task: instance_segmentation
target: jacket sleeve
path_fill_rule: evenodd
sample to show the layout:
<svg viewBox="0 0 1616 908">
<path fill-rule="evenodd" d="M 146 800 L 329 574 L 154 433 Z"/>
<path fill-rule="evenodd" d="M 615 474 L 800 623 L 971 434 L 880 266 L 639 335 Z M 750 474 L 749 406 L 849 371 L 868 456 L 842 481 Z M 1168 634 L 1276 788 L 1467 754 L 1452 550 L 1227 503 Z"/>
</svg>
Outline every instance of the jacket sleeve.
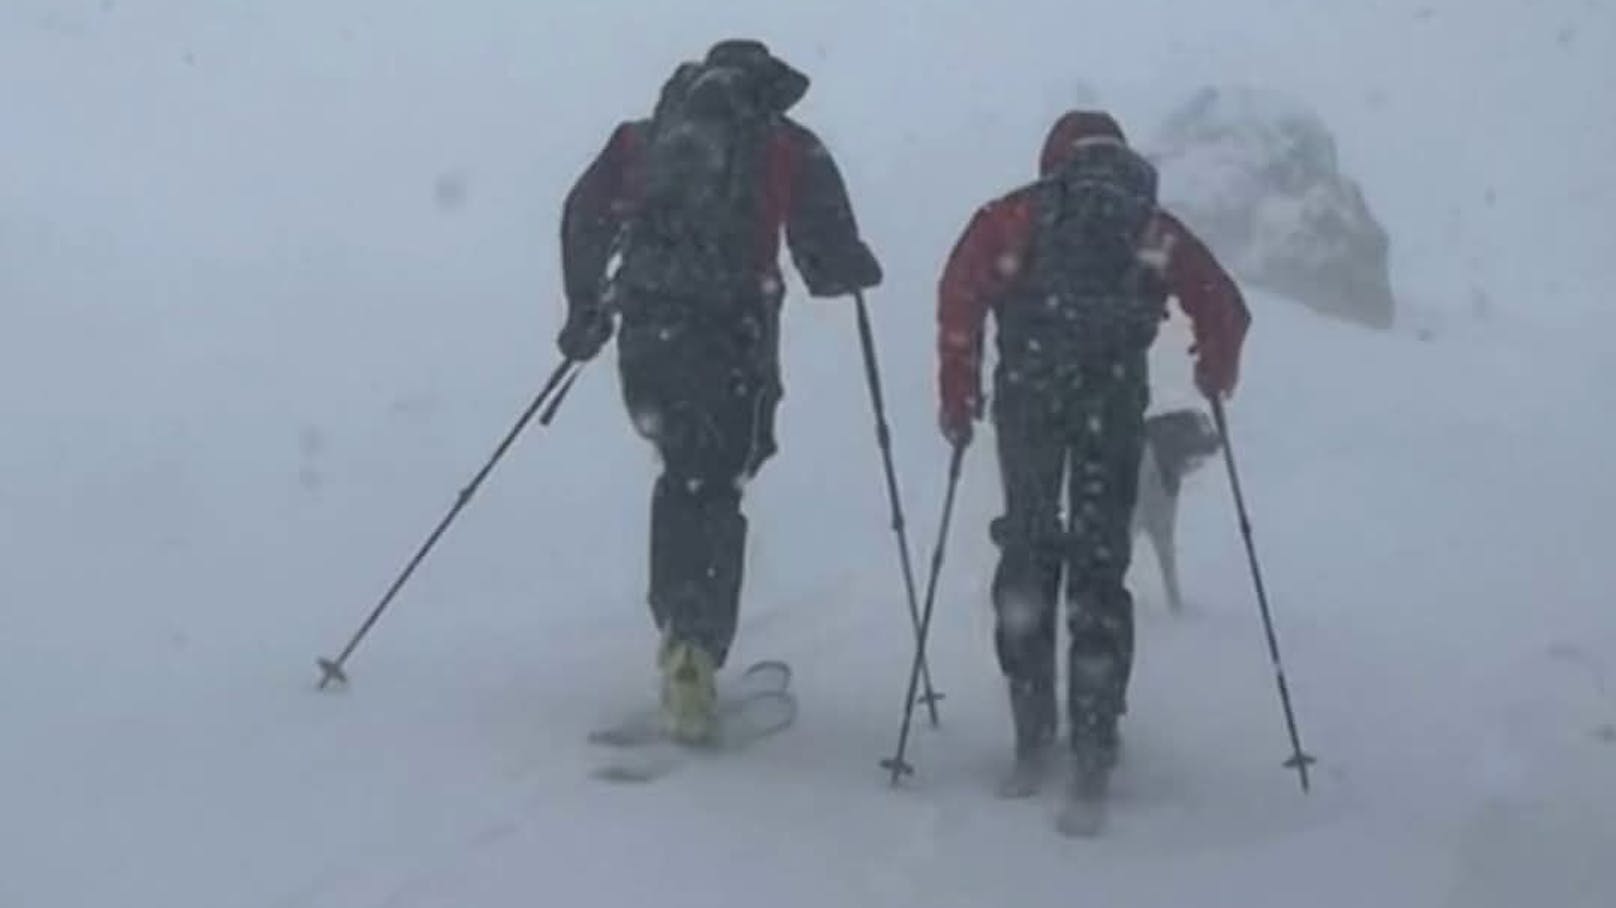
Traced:
<svg viewBox="0 0 1616 908">
<path fill-rule="evenodd" d="M 1162 211 L 1158 219 L 1165 256 L 1165 276 L 1168 288 L 1192 323 L 1197 355 L 1197 373 L 1207 391 L 1207 385 L 1224 394 L 1232 392 L 1238 379 L 1242 347 L 1250 321 L 1250 314 L 1238 286 L 1201 240 L 1176 218 Z"/>
<path fill-rule="evenodd" d="M 953 425 L 982 415 L 981 376 L 983 340 L 986 315 L 1012 286 L 1021 269 L 1027 249 L 1030 222 L 1028 208 L 1015 195 L 997 201 L 978 210 L 955 245 L 940 280 L 938 302 L 939 389 L 942 417 Z"/>
<path fill-rule="evenodd" d="M 843 180 L 828 150 L 812 132 L 788 120 L 786 127 L 791 164 L 785 225 L 787 242 L 794 262 L 810 294 L 817 297 L 835 296 L 879 285 L 883 272 L 875 256 L 861 238 Z"/>
<path fill-rule="evenodd" d="M 563 279 L 570 314 L 587 315 L 598 311 L 607 268 L 619 234 L 625 222 L 630 205 L 627 195 L 627 175 L 640 140 L 638 124 L 622 123 L 613 133 L 606 145 L 574 184 L 565 201 L 561 229 Z"/>
</svg>

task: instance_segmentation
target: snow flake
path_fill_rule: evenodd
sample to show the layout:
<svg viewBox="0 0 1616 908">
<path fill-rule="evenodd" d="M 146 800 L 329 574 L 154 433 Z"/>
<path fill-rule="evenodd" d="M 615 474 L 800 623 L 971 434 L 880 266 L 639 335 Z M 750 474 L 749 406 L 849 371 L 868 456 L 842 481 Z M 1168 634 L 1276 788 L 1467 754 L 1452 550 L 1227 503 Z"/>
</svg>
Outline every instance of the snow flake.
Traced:
<svg viewBox="0 0 1616 908">
<path fill-rule="evenodd" d="M 658 437 L 661 433 L 663 423 L 661 411 L 648 407 L 642 407 L 631 412 L 631 420 L 637 432 L 643 437 L 650 439 Z"/>
<path fill-rule="evenodd" d="M 1002 597 L 999 604 L 999 619 L 1000 625 L 1006 635 L 1012 637 L 1025 636 L 1037 632 L 1043 608 L 1035 598 L 1019 594 L 1009 594 Z"/>
</svg>

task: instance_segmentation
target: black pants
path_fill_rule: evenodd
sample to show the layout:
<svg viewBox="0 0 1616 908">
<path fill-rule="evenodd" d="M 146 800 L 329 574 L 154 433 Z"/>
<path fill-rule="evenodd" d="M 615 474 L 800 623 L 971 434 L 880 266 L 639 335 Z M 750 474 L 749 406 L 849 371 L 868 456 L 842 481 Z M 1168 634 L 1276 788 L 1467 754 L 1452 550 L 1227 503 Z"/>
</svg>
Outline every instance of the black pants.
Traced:
<svg viewBox="0 0 1616 908">
<path fill-rule="evenodd" d="M 1131 558 L 1131 521 L 1144 442 L 1143 417 L 1149 394 L 1146 360 L 1141 355 L 1090 366 L 1051 382 L 1007 381 L 1001 373 L 994 408 L 1006 511 L 992 526 L 1002 556 L 993 582 L 997 653 L 1003 673 L 1013 682 L 1054 683 L 1056 645 L 1056 603 L 1064 570 L 1068 634 L 1068 714 L 1075 720 L 1116 717 L 1126 710 L 1125 696 L 1133 658 L 1133 602 L 1124 582 Z M 1064 520 L 1061 510 L 1063 484 L 1068 502 Z"/>
<path fill-rule="evenodd" d="M 742 487 L 774 452 L 773 419 L 781 393 L 777 366 L 776 311 L 756 306 L 692 314 L 691 307 L 667 303 L 640 307 L 625 317 L 619 341 L 619 361 L 625 403 L 637 431 L 657 447 L 664 468 L 654 487 L 651 509 L 649 604 L 658 628 L 674 639 L 700 645 L 722 666 L 736 632 L 748 525 L 741 511 Z"/>
</svg>

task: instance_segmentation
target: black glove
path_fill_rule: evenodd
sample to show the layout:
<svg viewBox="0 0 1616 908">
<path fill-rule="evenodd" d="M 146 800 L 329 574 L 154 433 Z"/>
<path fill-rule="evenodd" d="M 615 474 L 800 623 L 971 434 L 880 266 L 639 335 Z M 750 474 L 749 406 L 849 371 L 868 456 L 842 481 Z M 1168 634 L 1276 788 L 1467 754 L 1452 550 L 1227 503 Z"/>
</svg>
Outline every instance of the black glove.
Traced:
<svg viewBox="0 0 1616 908">
<path fill-rule="evenodd" d="M 856 241 L 833 255 L 821 257 L 804 256 L 796 262 L 810 295 L 819 298 L 841 297 L 878 286 L 884 278 L 882 266 L 864 243 Z"/>
<path fill-rule="evenodd" d="M 569 360 L 584 362 L 593 359 L 613 334 L 613 323 L 608 313 L 596 307 L 574 306 L 558 336 L 557 345 L 562 355 Z"/>
<path fill-rule="evenodd" d="M 844 292 L 850 292 L 855 289 L 863 290 L 878 286 L 883 280 L 883 269 L 871 250 L 862 242 L 856 242 L 842 259 L 842 283 L 848 287 Z"/>
</svg>

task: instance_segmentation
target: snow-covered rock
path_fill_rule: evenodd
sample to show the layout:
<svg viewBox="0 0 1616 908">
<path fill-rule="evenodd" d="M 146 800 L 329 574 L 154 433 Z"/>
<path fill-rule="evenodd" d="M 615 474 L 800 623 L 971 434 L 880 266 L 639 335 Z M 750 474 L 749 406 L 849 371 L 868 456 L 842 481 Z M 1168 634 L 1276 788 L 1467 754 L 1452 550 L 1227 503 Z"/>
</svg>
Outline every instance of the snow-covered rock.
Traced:
<svg viewBox="0 0 1616 908">
<path fill-rule="evenodd" d="M 1396 306 L 1389 282 L 1387 233 L 1371 212 L 1357 183 L 1339 171 L 1334 136 L 1318 116 L 1293 100 L 1272 92 L 1247 89 L 1205 88 L 1167 119 L 1151 152 L 1161 168 L 1163 199 L 1222 258 L 1241 280 L 1299 301 L 1318 311 L 1377 328 L 1390 327 Z"/>
</svg>

